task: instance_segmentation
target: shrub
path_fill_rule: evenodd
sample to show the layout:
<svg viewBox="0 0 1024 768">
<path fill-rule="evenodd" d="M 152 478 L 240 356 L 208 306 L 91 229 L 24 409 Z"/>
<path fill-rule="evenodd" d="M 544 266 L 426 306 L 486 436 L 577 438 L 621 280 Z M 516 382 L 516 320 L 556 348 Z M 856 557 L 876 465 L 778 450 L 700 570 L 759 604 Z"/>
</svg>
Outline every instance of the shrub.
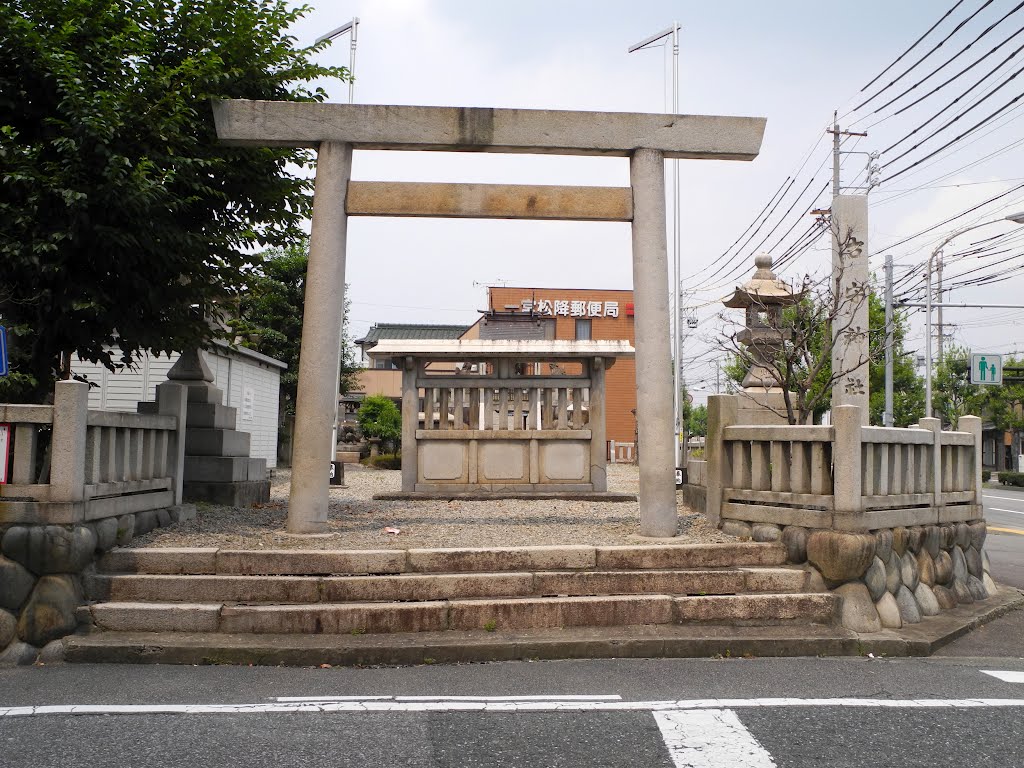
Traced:
<svg viewBox="0 0 1024 768">
<path fill-rule="evenodd" d="M 391 469 L 396 470 L 401 469 L 401 453 L 393 454 L 382 454 L 361 459 L 361 463 L 366 466 L 378 469 Z"/>
<path fill-rule="evenodd" d="M 1024 487 L 1024 473 L 1016 472 L 999 472 L 999 482 L 1004 485 L 1008 485 Z"/>
<path fill-rule="evenodd" d="M 357 413 L 357 419 L 363 435 L 370 438 L 378 438 L 383 442 L 393 445 L 401 440 L 401 414 L 398 408 L 391 399 L 383 395 L 373 395 L 365 398 Z"/>
<path fill-rule="evenodd" d="M 989 470 L 982 470 L 982 482 L 989 482 L 991 479 L 992 472 Z"/>
</svg>

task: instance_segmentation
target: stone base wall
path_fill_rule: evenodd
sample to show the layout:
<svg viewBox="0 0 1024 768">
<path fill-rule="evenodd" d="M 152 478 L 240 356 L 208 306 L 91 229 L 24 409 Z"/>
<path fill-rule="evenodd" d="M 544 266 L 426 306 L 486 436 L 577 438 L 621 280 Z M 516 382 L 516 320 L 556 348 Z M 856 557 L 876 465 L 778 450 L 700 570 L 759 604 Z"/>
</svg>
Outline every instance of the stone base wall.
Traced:
<svg viewBox="0 0 1024 768">
<path fill-rule="evenodd" d="M 184 505 L 107 518 L 94 523 L 64 526 L 23 524 L 0 527 L 0 666 L 58 660 L 62 655 L 61 638 L 76 631 L 78 625 L 77 610 L 84 602 L 81 576 L 94 568 L 97 558 L 115 546 L 126 544 L 135 536 L 194 517 L 195 506 Z"/>
<path fill-rule="evenodd" d="M 995 594 L 996 588 L 990 574 L 989 559 L 984 550 L 986 524 L 984 519 L 952 524 L 886 528 L 863 533 L 853 533 L 727 520 L 722 525 L 723 532 L 754 541 L 779 541 L 786 547 L 788 562 L 805 566 L 810 573 L 809 582 L 821 591 L 830 590 L 842 596 L 841 622 L 846 628 L 859 632 L 876 632 L 886 628 L 899 628 L 958 605 L 983 600 Z"/>
</svg>

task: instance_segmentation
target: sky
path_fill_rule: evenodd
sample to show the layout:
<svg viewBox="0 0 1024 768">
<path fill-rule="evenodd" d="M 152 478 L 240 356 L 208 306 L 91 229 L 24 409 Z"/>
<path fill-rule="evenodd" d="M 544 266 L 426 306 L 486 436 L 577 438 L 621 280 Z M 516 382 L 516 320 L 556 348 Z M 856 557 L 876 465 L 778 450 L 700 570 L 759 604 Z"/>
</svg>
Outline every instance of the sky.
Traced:
<svg viewBox="0 0 1024 768">
<path fill-rule="evenodd" d="M 861 91 L 954 6 L 956 0 L 863 0 L 855 4 L 741 0 L 695 1 L 525 0 L 509 3 L 454 0 L 314 0 L 309 14 L 292 30 L 300 46 L 358 16 L 355 102 L 378 104 L 509 107 L 629 112 L 671 111 L 671 50 L 667 45 L 628 54 L 627 47 L 679 22 L 679 109 L 680 113 L 764 116 L 768 122 L 760 155 L 752 162 L 679 160 L 680 190 L 677 208 L 682 305 L 700 321 L 683 348 L 685 377 L 698 402 L 716 388 L 714 360 L 725 358 L 716 341 L 724 327 L 720 299 L 752 273 L 754 253 L 765 251 L 785 260 L 779 276 L 797 284 L 805 273 L 823 275 L 830 262 L 829 238 L 813 239 L 811 207 L 829 207 L 832 114 L 838 110 L 841 128 L 869 134 L 844 140 L 842 179 L 845 192 L 864 193 L 866 164 L 878 163 L 882 184 L 870 191 L 869 249 L 874 277 L 880 281 L 886 252 L 896 259 L 897 296 L 922 301 L 923 267 L 935 246 L 959 228 L 1001 219 L 1024 208 L 1024 161 L 1019 117 L 1024 116 L 1024 78 L 1008 79 L 1024 61 L 1024 10 L 1013 14 L 1013 0 L 966 0 L 875 83 Z M 561 288 L 631 288 L 630 226 L 626 223 L 350 218 L 347 264 L 351 334 L 357 338 L 378 322 L 473 323 L 486 305 L 485 286 L 500 284 Z M 356 151 L 352 177 L 359 180 L 431 181 L 628 186 L 628 159 L 453 153 Z M 946 249 L 946 284 L 1023 265 L 1024 228 L 1003 221 L 960 235 Z M 987 352 L 1024 352 L 1024 310 L 946 309 L 948 342 Z M 988 286 L 957 288 L 947 302 L 1021 302 L 1024 272 Z M 323 64 L 348 65 L 350 41 L 344 35 L 317 57 Z M 908 347 L 923 355 L 923 312 L 913 312 Z M 923 158 L 1006 104 L 1008 109 L 932 158 Z M 1005 80 L 1006 84 L 931 139 L 921 140 Z M 976 60 L 978 65 L 899 115 L 895 113 Z M 331 101 L 347 102 L 348 85 L 325 80 Z M 978 255 L 971 244 L 1005 233 Z M 948 39 L 915 67 L 910 66 L 951 33 Z M 893 179 L 886 178 L 919 160 L 925 160 Z M 981 203 L 976 211 L 945 221 Z"/>
</svg>

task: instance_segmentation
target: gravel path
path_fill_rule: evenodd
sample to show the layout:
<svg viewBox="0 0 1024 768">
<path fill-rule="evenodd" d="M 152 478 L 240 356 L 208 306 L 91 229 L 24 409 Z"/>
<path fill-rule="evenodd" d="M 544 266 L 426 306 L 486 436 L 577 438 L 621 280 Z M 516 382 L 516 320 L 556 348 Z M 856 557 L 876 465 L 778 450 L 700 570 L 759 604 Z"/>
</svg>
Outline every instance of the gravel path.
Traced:
<svg viewBox="0 0 1024 768">
<path fill-rule="evenodd" d="M 708 543 L 734 540 L 708 524 L 703 515 L 691 512 L 679 499 L 679 536 L 670 540 L 651 540 L 638 535 L 639 511 L 637 502 L 599 502 L 548 500 L 440 501 L 373 501 L 373 494 L 400 490 L 400 471 L 367 469 L 357 465 L 346 465 L 346 488 L 331 488 L 328 526 L 332 536 L 321 538 L 290 537 L 284 532 L 291 475 L 287 470 L 276 470 L 269 502 L 252 510 L 199 503 L 196 520 L 153 531 L 132 541 L 132 546 L 177 547 L 212 547 L 242 549 L 392 549 L 454 547 L 485 547 L 566 544 L 608 545 L 646 543 Z M 638 467 L 619 464 L 608 466 L 609 491 L 629 493 L 638 492 Z M 384 528 L 398 528 L 399 534 L 386 533 Z"/>
</svg>

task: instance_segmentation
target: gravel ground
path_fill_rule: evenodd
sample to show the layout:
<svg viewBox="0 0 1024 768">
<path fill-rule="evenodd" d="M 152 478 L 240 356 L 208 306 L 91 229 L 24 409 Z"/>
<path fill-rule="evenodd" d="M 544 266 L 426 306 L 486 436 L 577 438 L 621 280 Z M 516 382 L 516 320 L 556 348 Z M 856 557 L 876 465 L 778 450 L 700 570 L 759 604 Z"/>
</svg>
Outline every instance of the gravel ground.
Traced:
<svg viewBox="0 0 1024 768">
<path fill-rule="evenodd" d="M 331 488 L 328 525 L 331 535 L 323 538 L 290 537 L 285 531 L 291 472 L 276 470 L 269 502 L 252 509 L 198 503 L 197 519 L 134 538 L 131 546 L 178 547 L 212 547 L 242 549 L 383 549 L 520 546 L 558 544 L 611 545 L 637 543 L 708 543 L 734 540 L 708 524 L 703 515 L 692 512 L 679 500 L 679 536 L 670 540 L 651 540 L 638 535 L 639 511 L 637 502 L 597 502 L 550 500 L 436 501 L 373 501 L 373 494 L 400 490 L 400 471 L 367 469 L 357 465 L 346 465 L 346 487 Z M 630 493 L 638 492 L 638 467 L 619 464 L 608 466 L 608 491 Z M 386 532 L 385 527 L 400 529 L 398 535 Z"/>
</svg>

